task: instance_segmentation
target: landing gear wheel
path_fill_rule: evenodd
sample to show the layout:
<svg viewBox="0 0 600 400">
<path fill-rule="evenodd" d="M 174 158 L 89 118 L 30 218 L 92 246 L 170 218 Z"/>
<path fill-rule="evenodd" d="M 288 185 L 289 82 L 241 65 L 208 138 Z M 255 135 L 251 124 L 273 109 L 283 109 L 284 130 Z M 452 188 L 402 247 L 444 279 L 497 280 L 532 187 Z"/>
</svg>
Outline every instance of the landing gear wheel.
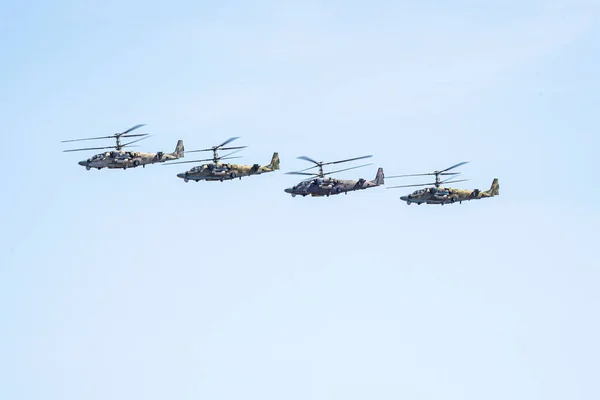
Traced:
<svg viewBox="0 0 600 400">
<path fill-rule="evenodd" d="M 236 174 L 232 172 L 233 173 L 229 173 L 231 174 L 229 175 L 231 179 L 234 179 L 236 176 Z"/>
<path fill-rule="evenodd" d="M 133 162 L 133 166 L 136 167 L 140 165 L 140 164 L 139 160 L 134 160 Z"/>
<path fill-rule="evenodd" d="M 187 182 L 190 180 L 188 178 L 184 178 L 184 182 L 188 183 Z"/>
<path fill-rule="evenodd" d="M 86 166 L 86 170 L 90 170 L 92 168 L 90 166 Z"/>
<path fill-rule="evenodd" d="M 411 203 L 411 201 L 409 200 L 407 200 L 407 205 L 410 205 Z"/>
</svg>

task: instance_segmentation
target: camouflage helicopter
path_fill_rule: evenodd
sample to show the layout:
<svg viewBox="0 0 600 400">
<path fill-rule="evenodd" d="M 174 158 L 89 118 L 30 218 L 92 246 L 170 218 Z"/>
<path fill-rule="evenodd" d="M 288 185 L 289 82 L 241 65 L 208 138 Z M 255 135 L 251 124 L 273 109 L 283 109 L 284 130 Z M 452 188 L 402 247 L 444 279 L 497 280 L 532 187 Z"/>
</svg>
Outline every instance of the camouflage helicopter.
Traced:
<svg viewBox="0 0 600 400">
<path fill-rule="evenodd" d="M 371 155 L 348 159 L 324 163 L 325 162 L 318 162 L 306 156 L 297 157 L 297 158 L 314 163 L 315 166 L 296 172 L 289 172 L 285 174 L 312 176 L 310 178 L 300 182 L 291 188 L 287 188 L 283 191 L 290 194 L 294 197 L 297 195 L 305 196 L 320 197 L 340 194 L 341 193 L 347 194 L 351 191 L 361 190 L 379 186 L 384 184 L 384 178 L 383 169 L 379 167 L 374 180 L 368 181 L 362 178 L 358 180 L 345 180 L 326 177 L 324 176 L 344 171 L 366 166 L 372 164 L 367 164 L 343 169 L 326 173 L 323 172 L 323 166 L 328 165 L 341 163 L 373 157 Z M 303 172 L 318 167 L 319 173 L 313 173 Z"/>
<path fill-rule="evenodd" d="M 116 146 L 85 148 L 64 150 L 63 152 L 83 151 L 115 148 L 117 150 L 104 152 L 95 155 L 85 160 L 77 162 L 80 166 L 85 166 L 87 170 L 95 167 L 99 170 L 103 168 L 116 169 L 121 169 L 134 168 L 141 165 L 145 168 L 145 165 L 149 164 L 160 163 L 177 159 L 184 157 L 184 151 L 183 140 L 178 140 L 174 153 L 166 153 L 160 152 L 154 153 L 127 151 L 123 150 L 124 147 L 133 147 L 132 144 L 148 138 L 150 134 L 128 134 L 132 131 L 146 125 L 144 124 L 139 124 L 125 131 L 110 136 L 90 138 L 69 140 L 62 141 L 62 143 L 69 142 L 112 138 L 116 139 Z M 123 144 L 121 142 L 121 138 L 128 138 L 131 137 L 140 137 L 142 138 Z"/>
<path fill-rule="evenodd" d="M 193 180 L 197 182 L 201 180 L 210 181 L 217 181 L 232 180 L 236 178 L 240 178 L 265 173 L 272 172 L 279 169 L 280 162 L 278 153 L 274 151 L 271 161 L 268 165 L 262 166 L 258 164 L 248 165 L 221 163 L 220 161 L 229 159 L 240 158 L 239 156 L 230 157 L 248 146 L 222 147 L 240 137 L 232 137 L 219 145 L 206 149 L 188 151 L 188 153 L 209 151 L 213 151 L 213 158 L 170 163 L 169 165 L 175 164 L 192 163 L 211 161 L 211 163 L 204 164 L 196 166 L 185 172 L 176 175 L 186 182 Z M 217 155 L 219 150 L 234 150 L 238 150 L 222 156 Z"/>
<path fill-rule="evenodd" d="M 438 204 L 443 205 L 447 203 L 453 204 L 458 201 L 460 205 L 464 201 L 475 200 L 492 197 L 499 195 L 499 189 L 498 178 L 494 179 L 489 190 L 485 191 L 480 191 L 479 189 L 469 190 L 446 187 L 440 187 L 441 184 L 465 181 L 467 179 L 455 180 L 451 177 L 441 181 L 439 177 L 449 175 L 453 176 L 461 174 L 454 172 L 446 172 L 457 167 L 469 163 L 467 162 L 462 162 L 443 170 L 430 173 L 390 176 L 389 179 L 401 177 L 418 176 L 435 175 L 435 182 L 423 184 L 392 186 L 386 189 L 435 185 L 433 187 L 417 190 L 411 194 L 399 197 L 409 205 L 414 202 L 419 205 L 423 203 L 430 204 Z"/>
</svg>

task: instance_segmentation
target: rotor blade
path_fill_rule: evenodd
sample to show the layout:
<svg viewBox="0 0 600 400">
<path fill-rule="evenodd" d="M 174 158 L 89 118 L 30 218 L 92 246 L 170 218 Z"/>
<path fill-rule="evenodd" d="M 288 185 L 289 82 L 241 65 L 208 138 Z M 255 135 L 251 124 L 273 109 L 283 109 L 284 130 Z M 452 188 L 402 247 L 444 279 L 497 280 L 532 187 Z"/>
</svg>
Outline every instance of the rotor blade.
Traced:
<svg viewBox="0 0 600 400">
<path fill-rule="evenodd" d="M 440 173 L 437 175 L 458 175 L 462 173 L 458 172 L 452 173 L 446 172 L 442 172 L 444 173 Z M 433 173 L 432 175 L 434 175 Z"/>
<path fill-rule="evenodd" d="M 314 160 L 313 159 L 306 156 L 301 156 L 296 158 L 299 159 L 311 162 L 317 165 L 317 166 L 322 164 Z"/>
<path fill-rule="evenodd" d="M 241 151 L 242 150 L 239 150 L 232 152 L 222 156 L 217 157 L 217 160 L 222 159 L 226 157 L 230 157 L 229 156 L 237 153 Z"/>
<path fill-rule="evenodd" d="M 187 151 L 186 149 L 185 153 L 204 152 L 209 151 L 213 151 L 217 149 L 209 148 L 207 149 L 193 150 Z M 234 147 L 220 148 L 217 150 L 229 150 L 246 148 L 248 146 L 238 146 L 240 147 Z"/>
<path fill-rule="evenodd" d="M 311 167 L 298 171 L 301 172 L 302 172 L 317 168 L 320 166 L 318 165 L 316 165 Z"/>
<path fill-rule="evenodd" d="M 236 157 L 231 157 L 219 158 L 219 160 L 226 159 L 232 159 L 243 158 L 240 156 L 234 156 Z"/>
<path fill-rule="evenodd" d="M 99 147 L 89 148 L 75 149 L 63 150 L 63 152 L 70 152 L 79 151 L 94 150 L 109 149 L 116 148 L 116 146 L 111 146 L 107 147 Z"/>
<path fill-rule="evenodd" d="M 124 147 L 129 145 L 140 141 L 149 138 L 149 136 L 145 137 L 143 137 L 141 138 L 130 142 L 122 145 L 120 146 Z"/>
<path fill-rule="evenodd" d="M 115 136 L 120 136 L 132 131 L 139 128 L 143 126 L 145 126 L 145 124 L 138 124 L 121 133 L 116 134 Z"/>
<path fill-rule="evenodd" d="M 301 172 L 288 172 L 284 174 L 296 175 L 313 176 L 319 176 L 316 174 L 307 173 Z"/>
<path fill-rule="evenodd" d="M 347 168 L 339 170 L 328 172 L 323 174 L 323 175 L 327 175 L 335 173 L 349 170 L 364 167 L 370 165 L 372 165 L 372 163 L 368 163 L 370 164 L 366 164 L 358 166 Z"/>
<path fill-rule="evenodd" d="M 62 143 L 69 142 L 82 141 L 89 140 L 108 139 L 113 139 L 116 137 L 114 136 L 104 136 L 106 137 L 102 137 L 86 138 L 82 139 L 66 140 L 60 142 Z"/>
<path fill-rule="evenodd" d="M 432 173 L 424 173 L 422 174 L 412 174 L 404 175 L 388 176 L 385 177 L 386 179 L 402 177 L 422 176 L 431 175 L 436 175 Z"/>
<path fill-rule="evenodd" d="M 217 146 L 215 146 L 215 149 L 217 149 L 235 140 L 239 138 L 240 137 L 234 137 L 230 138 L 221 144 Z"/>
<path fill-rule="evenodd" d="M 441 172 L 439 173 L 444 172 L 457 167 L 468 163 L 470 162 L 462 162 L 460 163 L 459 163 L 455 165 L 441 171 L 438 172 Z"/>
<path fill-rule="evenodd" d="M 427 184 L 423 184 L 405 185 L 395 186 L 387 187 L 386 189 L 398 188 L 411 187 L 428 186 L 435 185 L 435 183 L 429 183 Z"/>
<path fill-rule="evenodd" d="M 352 161 L 362 159 L 373 157 L 372 155 L 366 155 L 368 156 L 363 156 L 354 158 L 337 161 L 325 163 L 321 164 L 323 165 L 328 165 L 340 163 Z"/>
<path fill-rule="evenodd" d="M 151 134 L 132 134 L 130 135 L 123 135 L 119 137 L 135 137 L 148 136 Z"/>
<path fill-rule="evenodd" d="M 455 179 L 453 177 L 447 178 L 439 182 L 441 183 L 445 183 L 449 181 L 451 179 Z"/>
<path fill-rule="evenodd" d="M 444 181 L 440 183 L 453 183 L 465 181 L 467 181 L 470 179 L 460 179 L 462 180 L 448 181 Z"/>
<path fill-rule="evenodd" d="M 247 146 L 239 146 L 235 147 L 227 147 L 219 148 L 219 150 L 226 150 L 241 149 L 249 147 Z"/>
<path fill-rule="evenodd" d="M 180 161 L 176 162 L 172 162 L 167 165 L 179 164 L 188 163 L 193 163 L 213 161 L 213 159 L 202 159 L 200 160 Z M 167 164 L 163 164 L 161 165 L 165 165 Z"/>
</svg>

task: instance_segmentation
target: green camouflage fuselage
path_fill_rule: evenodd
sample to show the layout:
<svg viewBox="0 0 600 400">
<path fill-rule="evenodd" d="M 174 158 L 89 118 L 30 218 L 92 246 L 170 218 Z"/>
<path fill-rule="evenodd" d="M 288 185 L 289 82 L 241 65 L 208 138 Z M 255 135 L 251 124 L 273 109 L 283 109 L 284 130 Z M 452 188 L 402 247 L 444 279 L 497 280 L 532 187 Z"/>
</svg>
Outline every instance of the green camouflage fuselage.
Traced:
<svg viewBox="0 0 600 400">
<path fill-rule="evenodd" d="M 258 175 L 279 170 L 280 159 L 277 152 L 275 152 L 269 165 L 263 166 L 258 164 L 250 165 L 223 163 L 219 162 L 199 165 L 183 173 L 176 174 L 186 182 L 193 180 L 197 182 L 201 180 L 208 181 L 219 181 L 230 180 L 254 175 Z"/>
<path fill-rule="evenodd" d="M 492 197 L 499 195 L 499 188 L 498 179 L 494 179 L 490 189 L 486 191 L 481 191 L 478 189 L 470 190 L 451 188 L 429 188 L 417 190 L 411 194 L 405 196 L 401 196 L 400 199 L 404 201 L 409 205 L 412 203 L 423 204 L 440 204 L 440 205 L 465 201 L 475 200 Z"/>
<path fill-rule="evenodd" d="M 293 197 L 297 196 L 326 197 L 343 193 L 347 194 L 348 192 L 367 189 L 380 186 L 384 184 L 384 177 L 383 168 L 379 168 L 374 179 L 370 180 L 361 179 L 357 180 L 345 180 L 326 177 L 319 177 L 312 179 L 303 181 L 290 188 L 284 189 L 284 192 L 289 194 Z"/>
<path fill-rule="evenodd" d="M 134 168 L 140 166 L 168 161 L 183 158 L 184 154 L 183 142 L 179 140 L 173 153 L 166 153 L 161 152 L 155 153 L 119 150 L 101 153 L 97 154 L 90 158 L 79 162 L 78 164 L 86 167 L 87 171 L 93 168 L 101 169 L 103 168 L 114 169 L 121 169 Z"/>
</svg>

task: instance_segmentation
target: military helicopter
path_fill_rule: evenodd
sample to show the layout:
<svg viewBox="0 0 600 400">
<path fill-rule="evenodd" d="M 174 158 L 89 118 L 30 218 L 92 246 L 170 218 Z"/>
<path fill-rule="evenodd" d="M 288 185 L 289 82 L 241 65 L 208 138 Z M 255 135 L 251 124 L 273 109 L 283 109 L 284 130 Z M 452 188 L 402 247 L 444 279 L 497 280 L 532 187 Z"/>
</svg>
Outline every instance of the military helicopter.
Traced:
<svg viewBox="0 0 600 400">
<path fill-rule="evenodd" d="M 451 177 L 444 180 L 440 180 L 440 176 L 453 176 L 461 174 L 454 172 L 446 172 L 457 167 L 469 163 L 467 162 L 462 162 L 442 170 L 429 173 L 391 176 L 387 178 L 391 179 L 401 177 L 418 176 L 435 175 L 435 182 L 423 184 L 392 186 L 386 189 L 434 185 L 434 187 L 417 190 L 411 194 L 399 197 L 409 205 L 414 202 L 419 205 L 423 203 L 430 204 L 438 204 L 443 205 L 447 203 L 452 203 L 473 200 L 492 197 L 499 195 L 499 189 L 498 178 L 494 179 L 489 190 L 485 191 L 480 191 L 479 189 L 469 190 L 446 187 L 440 187 L 441 184 L 468 181 L 465 179 L 455 180 Z"/>
<path fill-rule="evenodd" d="M 313 159 L 306 156 L 296 157 L 315 164 L 315 166 L 296 172 L 288 172 L 285 174 L 311 176 L 311 178 L 305 180 L 290 188 L 283 190 L 295 197 L 296 195 L 318 197 L 328 196 L 343 193 L 347 194 L 351 191 L 361 190 L 379 186 L 384 184 L 384 178 L 383 169 L 379 168 L 374 180 L 368 181 L 364 179 L 354 180 L 345 180 L 326 177 L 324 176 L 344 171 L 366 166 L 372 164 L 367 164 L 324 173 L 322 166 L 341 163 L 373 157 L 370 155 L 330 162 L 318 162 Z M 318 173 L 313 173 L 303 172 L 315 168 L 320 168 Z"/>
<path fill-rule="evenodd" d="M 209 151 L 213 151 L 213 158 L 170 163 L 169 165 L 175 164 L 205 162 L 206 161 L 213 161 L 210 163 L 196 166 L 185 172 L 176 175 L 186 182 L 193 180 L 197 182 L 201 180 L 210 181 L 219 181 L 230 180 L 254 175 L 258 175 L 279 170 L 280 161 L 278 153 L 274 151 L 271 161 L 268 165 L 262 166 L 258 164 L 248 165 L 221 163 L 220 161 L 229 159 L 240 158 L 239 156 L 230 157 L 248 146 L 222 147 L 239 138 L 240 137 L 233 137 L 228 139 L 219 145 L 206 149 L 188 151 L 188 153 Z M 222 156 L 217 155 L 219 150 L 238 150 Z"/>
<path fill-rule="evenodd" d="M 60 143 L 90 140 L 95 140 L 112 138 L 116 139 L 116 146 L 97 147 L 65 150 L 63 152 L 85 151 L 92 150 L 109 149 L 114 148 L 114 151 L 108 151 L 94 155 L 86 160 L 80 161 L 77 163 L 87 169 L 96 168 L 99 170 L 103 168 L 116 169 L 121 169 L 133 168 L 142 165 L 145 169 L 145 165 L 149 164 L 160 163 L 177 159 L 184 157 L 184 150 L 183 141 L 179 140 L 173 153 L 166 153 L 161 152 L 153 153 L 128 151 L 122 150 L 125 147 L 135 147 L 132 144 L 148 138 L 150 134 L 130 134 L 130 132 L 146 125 L 144 124 L 138 124 L 123 132 L 109 136 L 69 140 L 63 141 Z M 129 138 L 132 137 L 142 137 L 124 144 L 121 143 L 121 138 Z"/>
</svg>

